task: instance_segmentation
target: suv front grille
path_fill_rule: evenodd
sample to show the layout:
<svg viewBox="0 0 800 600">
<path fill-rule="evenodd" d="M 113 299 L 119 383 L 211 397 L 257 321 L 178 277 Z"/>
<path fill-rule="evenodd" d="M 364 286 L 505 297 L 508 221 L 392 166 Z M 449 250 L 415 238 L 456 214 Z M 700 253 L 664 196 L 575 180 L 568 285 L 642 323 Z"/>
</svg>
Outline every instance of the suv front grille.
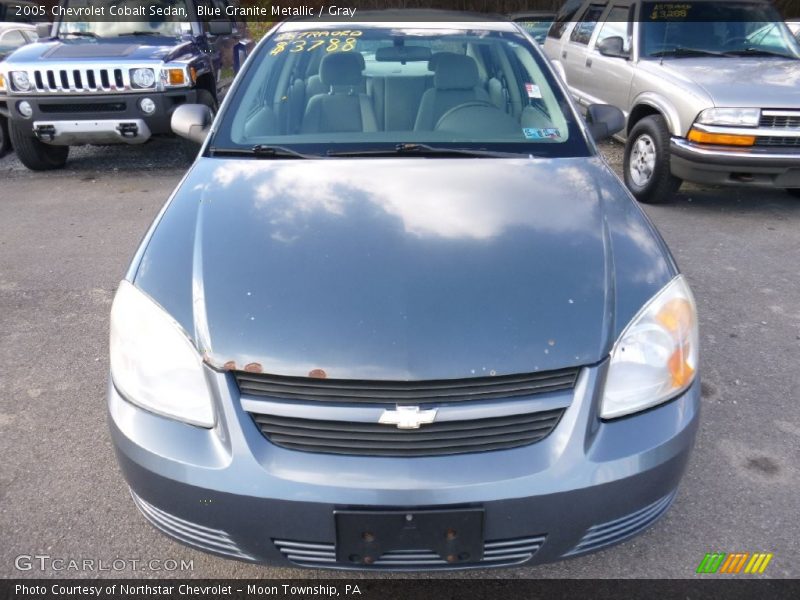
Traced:
<svg viewBox="0 0 800 600">
<path fill-rule="evenodd" d="M 526 396 L 574 388 L 579 371 L 578 367 L 530 374 L 442 380 L 416 381 L 347 380 L 289 377 L 236 371 L 234 375 L 241 394 L 279 399 L 326 402 L 388 404 L 395 405 L 487 400 L 492 399 Z"/>
<path fill-rule="evenodd" d="M 264 436 L 275 445 L 294 450 L 316 453 L 373 456 L 414 457 L 448 455 L 509 449 L 529 445 L 541 440 L 551 433 L 559 421 L 565 408 L 507 416 L 467 420 L 435 422 L 416 429 L 402 430 L 380 423 L 307 419 L 250 413 Z"/>
<path fill-rule="evenodd" d="M 34 91 L 39 92 L 59 93 L 90 92 L 107 92 L 130 91 L 129 75 L 127 69 L 115 68 L 82 68 L 78 69 L 67 68 L 63 69 L 36 69 L 30 72 Z"/>
<path fill-rule="evenodd" d="M 800 128 L 800 111 L 774 111 L 764 110 L 760 118 L 759 127 L 766 128 L 776 128 L 783 129 L 788 128 L 792 129 L 796 128 Z"/>
<path fill-rule="evenodd" d="M 755 146 L 764 147 L 800 147 L 800 137 L 761 136 L 760 136 L 756 138 Z"/>
<path fill-rule="evenodd" d="M 124 102 L 106 102 L 107 103 L 65 104 L 42 104 L 38 107 L 42 113 L 84 113 L 107 112 L 121 112 L 125 110 L 126 106 Z"/>
</svg>

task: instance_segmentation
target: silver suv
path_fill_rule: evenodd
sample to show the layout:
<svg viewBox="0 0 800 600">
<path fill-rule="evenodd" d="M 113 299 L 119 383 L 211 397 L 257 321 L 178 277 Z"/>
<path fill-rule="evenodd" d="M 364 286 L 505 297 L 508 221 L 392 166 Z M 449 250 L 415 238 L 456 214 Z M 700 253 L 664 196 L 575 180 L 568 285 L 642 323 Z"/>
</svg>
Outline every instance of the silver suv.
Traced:
<svg viewBox="0 0 800 600">
<path fill-rule="evenodd" d="M 795 196 L 800 195 L 800 46 L 768 0 L 683 0 L 679 2 L 639 0 L 568 0 L 548 33 L 544 49 L 580 104 L 606 103 L 618 106 L 626 114 L 624 175 L 627 186 L 638 200 L 651 203 L 668 202 L 683 180 L 712 184 L 767 185 L 785 189 Z"/>
</svg>

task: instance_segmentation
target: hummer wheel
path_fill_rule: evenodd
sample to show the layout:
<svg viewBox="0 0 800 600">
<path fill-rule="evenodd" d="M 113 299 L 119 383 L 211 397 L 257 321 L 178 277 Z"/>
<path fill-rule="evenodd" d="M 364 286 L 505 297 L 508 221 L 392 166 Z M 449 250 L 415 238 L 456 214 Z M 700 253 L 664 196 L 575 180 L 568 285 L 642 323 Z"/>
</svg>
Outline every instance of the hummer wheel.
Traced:
<svg viewBox="0 0 800 600">
<path fill-rule="evenodd" d="M 8 123 L 11 142 L 20 161 L 29 169 L 36 171 L 52 170 L 63 168 L 66 163 L 70 147 L 50 145 L 44 143 L 35 138 L 29 127 L 23 126 L 13 120 Z"/>
</svg>

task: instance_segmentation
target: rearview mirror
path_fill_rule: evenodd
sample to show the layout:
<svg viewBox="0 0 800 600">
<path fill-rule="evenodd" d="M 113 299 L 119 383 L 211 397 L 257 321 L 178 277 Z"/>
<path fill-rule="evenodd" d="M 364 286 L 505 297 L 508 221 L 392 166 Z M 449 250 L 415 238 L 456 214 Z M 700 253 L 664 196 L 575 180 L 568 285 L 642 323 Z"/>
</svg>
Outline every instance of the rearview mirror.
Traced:
<svg viewBox="0 0 800 600">
<path fill-rule="evenodd" d="M 618 36 L 610 36 L 599 42 L 596 47 L 600 54 L 605 56 L 623 58 L 629 58 L 629 52 L 624 49 L 624 41 L 622 37 Z"/>
<path fill-rule="evenodd" d="M 601 141 L 610 137 L 624 128 L 625 122 L 625 117 L 621 110 L 617 107 L 605 104 L 591 104 L 587 109 L 586 120 L 590 134 L 595 141 Z"/>
<path fill-rule="evenodd" d="M 51 37 L 52 25 L 51 23 L 38 23 L 35 28 L 37 37 L 42 39 Z"/>
<path fill-rule="evenodd" d="M 211 110 L 208 106 L 200 104 L 184 104 L 177 107 L 173 113 L 171 119 L 171 127 L 174 133 L 180 136 L 200 144 L 204 143 L 214 118 Z"/>
<path fill-rule="evenodd" d="M 391 46 L 381 47 L 376 50 L 375 57 L 375 61 L 380 62 L 400 62 L 404 64 L 407 62 L 418 62 L 430 60 L 432 53 L 429 47 L 423 46 L 403 45 L 401 46 Z"/>
<path fill-rule="evenodd" d="M 222 20 L 212 20 L 208 21 L 208 33 L 212 35 L 231 35 L 233 31 L 233 24 L 228 20 L 220 19 Z"/>
</svg>

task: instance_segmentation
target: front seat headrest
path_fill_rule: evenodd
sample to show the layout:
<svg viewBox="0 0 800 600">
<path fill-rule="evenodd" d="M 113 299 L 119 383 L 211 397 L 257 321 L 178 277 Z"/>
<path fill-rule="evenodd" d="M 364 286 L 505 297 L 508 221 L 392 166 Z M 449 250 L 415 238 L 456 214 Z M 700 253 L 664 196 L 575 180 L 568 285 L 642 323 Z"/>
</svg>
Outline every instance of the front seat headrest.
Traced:
<svg viewBox="0 0 800 600">
<path fill-rule="evenodd" d="M 434 75 L 434 87 L 441 90 L 466 89 L 471 89 L 477 86 L 479 82 L 479 76 L 477 64 L 473 58 L 465 55 L 447 53 L 443 53 L 436 61 L 436 67 Z"/>
<path fill-rule="evenodd" d="M 327 88 L 334 86 L 357 86 L 361 84 L 362 80 L 362 72 L 364 68 L 364 57 L 358 52 L 353 51 L 351 52 L 338 52 L 327 54 L 322 60 L 320 67 L 319 74 L 323 85 Z"/>
</svg>

